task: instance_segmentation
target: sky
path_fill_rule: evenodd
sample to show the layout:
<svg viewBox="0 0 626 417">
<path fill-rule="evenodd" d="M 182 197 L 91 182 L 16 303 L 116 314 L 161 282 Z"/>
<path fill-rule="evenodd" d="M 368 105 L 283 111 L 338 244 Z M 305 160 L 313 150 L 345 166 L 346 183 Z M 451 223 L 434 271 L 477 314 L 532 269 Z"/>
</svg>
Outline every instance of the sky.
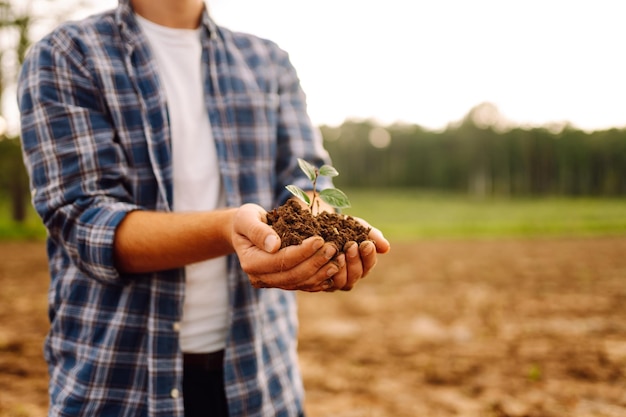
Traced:
<svg viewBox="0 0 626 417">
<path fill-rule="evenodd" d="M 307 95 L 309 114 L 315 124 L 339 125 L 347 119 L 372 119 L 381 124 L 412 123 L 431 129 L 440 129 L 466 115 L 472 107 L 484 102 L 495 104 L 503 118 L 514 124 L 533 126 L 568 122 L 581 129 L 594 130 L 626 126 L 626 26 L 623 21 L 626 4 L 623 0 L 441 0 L 433 1 L 411 0 L 206 0 L 210 10 L 218 24 L 271 39 L 288 52 Z M 97 10 L 117 5 L 117 0 L 97 0 Z"/>
</svg>

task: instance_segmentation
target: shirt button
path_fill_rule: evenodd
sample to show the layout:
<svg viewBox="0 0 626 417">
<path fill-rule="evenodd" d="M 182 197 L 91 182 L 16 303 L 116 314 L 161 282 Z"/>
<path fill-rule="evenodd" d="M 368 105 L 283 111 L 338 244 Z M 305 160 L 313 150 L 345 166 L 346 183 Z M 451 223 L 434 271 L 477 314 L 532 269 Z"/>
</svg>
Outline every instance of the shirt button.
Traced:
<svg viewBox="0 0 626 417">
<path fill-rule="evenodd" d="M 173 331 L 178 332 L 180 331 L 181 327 L 180 322 L 174 322 L 172 326 Z"/>
<path fill-rule="evenodd" d="M 180 394 L 179 390 L 177 388 L 173 388 L 170 394 L 173 399 L 175 399 L 179 398 Z"/>
</svg>

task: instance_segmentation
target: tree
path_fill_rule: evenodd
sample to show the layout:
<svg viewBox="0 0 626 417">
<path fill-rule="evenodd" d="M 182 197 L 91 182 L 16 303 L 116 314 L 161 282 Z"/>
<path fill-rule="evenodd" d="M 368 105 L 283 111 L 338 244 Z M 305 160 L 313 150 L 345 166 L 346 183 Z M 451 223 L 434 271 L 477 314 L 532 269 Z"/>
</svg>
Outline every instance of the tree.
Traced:
<svg viewBox="0 0 626 417">
<path fill-rule="evenodd" d="M 1 32 L 0 55 L 0 104 L 5 94 L 7 85 L 15 82 L 19 67 L 23 63 L 27 48 L 30 44 L 29 34 L 32 20 L 30 16 L 19 13 L 13 3 L 4 0 L 0 5 L 0 28 Z M 17 137 L 13 136 L 4 128 L 0 135 L 0 141 L 6 142 L 3 147 L 2 162 L 1 168 L 6 179 L 3 185 L 7 188 L 12 208 L 11 213 L 14 221 L 23 222 L 26 218 L 26 211 L 28 195 L 27 177 L 21 158 Z M 4 111 L 0 106 L 0 117 L 5 125 Z"/>
<path fill-rule="evenodd" d="M 342 187 L 409 187 L 464 192 L 480 197 L 488 197 L 493 195 L 514 196 L 566 195 L 611 196 L 626 196 L 626 129 L 613 128 L 605 131 L 585 132 L 567 124 L 532 127 L 514 126 L 504 120 L 493 105 L 484 103 L 474 107 L 462 120 L 450 124 L 444 131 L 429 131 L 416 125 L 392 125 L 385 128 L 391 139 L 384 148 L 373 146 L 368 135 L 378 127 L 373 121 L 347 121 L 338 127 L 321 126 L 321 130 L 334 163 L 343 174 L 336 180 Z"/>
<path fill-rule="evenodd" d="M 19 143 L 19 138 L 16 133 L 7 131 L 6 126 L 5 112 L 3 106 L 5 95 L 12 91 L 10 87 L 15 87 L 16 82 L 19 71 L 29 47 L 36 36 L 35 29 L 48 29 L 70 15 L 70 10 L 75 10 L 86 3 L 82 0 L 66 3 L 61 7 L 50 0 L 0 0 L 0 142 L 6 142 L 0 148 L 2 152 L 0 159 L 0 198 L 9 197 L 11 201 L 13 221 L 22 222 L 26 219 L 27 202 L 29 197 L 27 175 L 22 161 Z"/>
</svg>

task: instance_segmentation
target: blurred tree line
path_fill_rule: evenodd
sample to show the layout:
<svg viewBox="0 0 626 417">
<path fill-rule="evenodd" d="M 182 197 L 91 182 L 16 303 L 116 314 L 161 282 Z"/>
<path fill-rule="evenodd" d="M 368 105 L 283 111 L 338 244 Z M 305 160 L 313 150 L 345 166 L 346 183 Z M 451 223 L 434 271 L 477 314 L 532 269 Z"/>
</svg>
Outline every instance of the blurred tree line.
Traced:
<svg viewBox="0 0 626 417">
<path fill-rule="evenodd" d="M 514 127 L 504 130 L 494 125 L 483 125 L 474 117 L 478 105 L 461 122 L 449 125 L 444 131 L 426 130 L 417 125 L 399 125 L 381 126 L 369 121 L 346 121 L 339 127 L 321 126 L 320 128 L 334 165 L 341 174 L 335 181 L 342 187 L 410 187 L 468 193 L 475 196 L 532 196 L 551 195 L 574 196 L 626 196 L 626 128 L 587 132 L 569 126 L 524 128 Z M 13 215 L 15 220 L 23 220 L 24 202 L 28 200 L 28 190 L 22 163 L 19 140 L 0 140 L 0 198 L 10 197 L 13 202 Z"/>
<path fill-rule="evenodd" d="M 380 126 L 370 121 L 346 121 L 340 127 L 321 126 L 322 134 L 335 166 L 341 174 L 335 181 L 341 186 L 360 187 L 414 187 L 468 193 L 478 196 L 502 195 L 507 196 L 528 196 L 551 195 L 576 196 L 626 196 L 626 128 L 587 132 L 567 125 L 540 127 L 504 127 L 493 104 L 483 103 L 472 109 L 462 121 L 450 125 L 443 131 L 426 130 L 417 125 L 400 125 Z"/>
<path fill-rule="evenodd" d="M 33 20 L 31 14 L 26 12 L 23 6 L 11 1 L 0 1 L 0 104 L 5 95 L 8 86 L 12 86 L 15 82 L 19 68 L 23 62 L 27 48 L 30 44 L 30 32 Z M 3 106 L 0 106 L 0 198 L 9 197 L 11 202 L 11 215 L 14 220 L 21 222 L 25 220 L 28 195 L 28 184 L 27 177 L 21 157 L 18 137 L 7 130 L 7 123 L 4 115 Z"/>
<path fill-rule="evenodd" d="M 89 1 L 79 0 L 66 1 L 61 4 L 54 0 L 0 0 L 0 199 L 9 199 L 11 206 L 11 216 L 14 221 L 23 222 L 26 218 L 29 195 L 27 174 L 22 159 L 18 133 L 9 130 L 4 107 L 6 97 L 15 101 L 15 86 L 18 74 L 28 48 L 34 40 L 61 21 L 71 17 L 72 12 L 86 5 Z"/>
</svg>

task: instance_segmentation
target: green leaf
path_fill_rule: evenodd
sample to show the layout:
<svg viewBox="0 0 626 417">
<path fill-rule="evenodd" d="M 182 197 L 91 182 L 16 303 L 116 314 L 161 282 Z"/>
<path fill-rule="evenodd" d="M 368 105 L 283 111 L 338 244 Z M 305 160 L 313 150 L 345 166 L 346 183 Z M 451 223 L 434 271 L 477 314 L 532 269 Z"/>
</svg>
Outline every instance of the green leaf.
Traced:
<svg viewBox="0 0 626 417">
<path fill-rule="evenodd" d="M 340 174 L 338 172 L 334 167 L 327 165 L 323 165 L 319 170 L 319 175 L 325 176 L 328 177 L 334 177 Z"/>
<path fill-rule="evenodd" d="M 350 207 L 350 203 L 348 198 L 345 193 L 338 189 L 334 188 L 329 188 L 319 192 L 319 196 L 323 201 L 336 208 L 346 208 Z"/>
<path fill-rule="evenodd" d="M 298 158 L 298 163 L 300 168 L 307 176 L 312 183 L 316 178 L 317 176 L 317 168 L 308 162 L 300 158 Z"/>
<path fill-rule="evenodd" d="M 285 188 L 295 196 L 297 197 L 309 205 L 311 204 L 309 196 L 300 188 L 298 186 L 292 185 L 287 185 Z"/>
</svg>

